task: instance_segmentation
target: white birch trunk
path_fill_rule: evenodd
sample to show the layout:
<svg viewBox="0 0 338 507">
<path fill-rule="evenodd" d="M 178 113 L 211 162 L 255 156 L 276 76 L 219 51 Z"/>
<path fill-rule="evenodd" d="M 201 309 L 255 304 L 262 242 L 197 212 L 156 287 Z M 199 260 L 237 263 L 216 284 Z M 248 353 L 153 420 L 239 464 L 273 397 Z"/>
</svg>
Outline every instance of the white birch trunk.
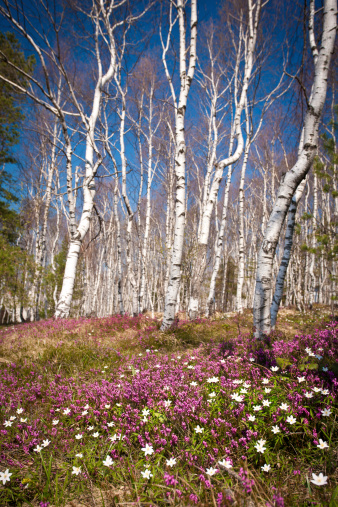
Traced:
<svg viewBox="0 0 338 507">
<path fill-rule="evenodd" d="M 125 312 L 123 303 L 122 282 L 122 257 L 121 234 L 120 219 L 118 213 L 118 181 L 116 176 L 115 188 L 114 193 L 114 211 L 116 230 L 117 259 L 117 295 L 119 311 L 120 315 L 124 315 Z"/>
<path fill-rule="evenodd" d="M 190 55 L 188 73 L 186 69 L 186 38 L 184 0 L 178 0 L 177 5 L 179 24 L 179 29 L 180 47 L 179 51 L 180 67 L 180 91 L 178 105 L 175 100 L 175 138 L 176 146 L 175 163 L 176 185 L 175 220 L 175 226 L 169 282 L 166 294 L 164 314 L 161 329 L 163 330 L 167 329 L 174 323 L 176 306 L 181 277 L 181 267 L 184 237 L 185 219 L 185 187 L 186 183 L 185 172 L 186 153 L 185 132 L 185 117 L 188 95 L 194 74 L 196 62 L 197 20 L 197 0 L 191 0 L 191 19 L 190 26 L 191 30 L 190 41 Z"/>
<path fill-rule="evenodd" d="M 110 56 L 109 68 L 103 76 L 99 45 L 100 24 L 99 15 L 97 15 L 95 29 L 95 42 L 98 70 L 98 78 L 94 93 L 91 115 L 87 121 L 81 110 L 83 120 L 86 127 L 85 175 L 83 183 L 83 206 L 80 221 L 76 231 L 71 235 L 62 288 L 55 314 L 55 318 L 67 318 L 69 314 L 75 282 L 77 264 L 80 251 L 83 240 L 89 229 L 94 202 L 95 192 L 95 177 L 100 161 L 94 163 L 95 133 L 96 124 L 98 117 L 104 88 L 113 77 L 115 72 L 116 58 L 115 40 L 109 18 L 111 13 L 112 6 L 105 8 L 102 3 L 100 6 L 100 12 L 104 18 L 104 22 L 108 37 L 107 43 L 109 48 Z M 67 179 L 71 178 L 71 166 L 69 175 L 67 172 Z M 70 190 L 71 188 L 71 182 L 66 181 Z"/>
<path fill-rule="evenodd" d="M 316 234 L 318 214 L 318 181 L 317 176 L 314 172 L 313 191 L 313 202 L 312 225 L 312 231 L 311 246 L 314 250 L 316 246 Z M 314 301 L 316 284 L 315 269 L 315 260 L 316 256 L 313 251 L 311 254 L 311 259 L 309 271 L 310 277 L 309 304 L 309 308 L 312 309 Z"/>
<path fill-rule="evenodd" d="M 298 187 L 292 200 L 288 213 L 283 255 L 280 265 L 275 288 L 275 292 L 273 297 L 270 311 L 271 317 L 271 325 L 272 329 L 275 329 L 278 311 L 279 309 L 283 294 L 285 277 L 288 269 L 293 243 L 293 237 L 295 224 L 295 220 L 298 204 L 303 194 L 304 189 L 306 185 L 306 179 L 304 179 Z"/>
<path fill-rule="evenodd" d="M 245 250 L 244 227 L 244 191 L 245 175 L 246 171 L 249 152 L 251 143 L 249 133 L 246 144 L 243 161 L 241 175 L 239 190 L 239 248 L 238 271 L 237 284 L 236 303 L 238 313 L 243 313 L 242 297 L 242 293 L 244 280 L 245 262 Z"/>
<path fill-rule="evenodd" d="M 229 196 L 231 182 L 232 170 L 232 164 L 228 168 L 228 173 L 225 190 L 224 197 L 222 213 L 221 225 L 216 239 L 215 248 L 215 259 L 210 284 L 209 293 L 206 305 L 205 313 L 207 317 L 213 313 L 213 309 L 215 301 L 216 283 L 217 278 L 220 266 L 222 253 L 225 230 L 227 219 Z"/>
<path fill-rule="evenodd" d="M 151 200 L 151 187 L 154 174 L 153 161 L 153 138 L 155 132 L 153 132 L 153 106 L 154 84 L 152 80 L 149 98 L 149 114 L 148 119 L 149 125 L 147 143 L 148 141 L 148 161 L 147 180 L 146 211 L 145 225 L 141 259 L 141 278 L 139 298 L 139 312 L 142 313 L 144 309 L 144 300 L 146 285 L 146 266 L 148 255 L 148 243 L 150 228 Z"/>
</svg>

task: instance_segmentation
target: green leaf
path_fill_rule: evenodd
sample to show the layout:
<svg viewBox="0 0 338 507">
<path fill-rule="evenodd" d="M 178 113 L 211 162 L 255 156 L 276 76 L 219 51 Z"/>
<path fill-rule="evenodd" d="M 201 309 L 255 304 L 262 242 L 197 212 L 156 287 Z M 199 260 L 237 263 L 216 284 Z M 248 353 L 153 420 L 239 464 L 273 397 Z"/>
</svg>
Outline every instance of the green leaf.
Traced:
<svg viewBox="0 0 338 507">
<path fill-rule="evenodd" d="M 284 358 L 277 358 L 276 361 L 277 365 L 283 370 L 288 366 L 290 366 L 293 364 L 290 361 Z"/>
<path fill-rule="evenodd" d="M 306 369 L 313 370 L 319 369 L 318 368 L 318 364 L 316 363 L 310 363 L 306 365 Z"/>
<path fill-rule="evenodd" d="M 333 492 L 330 500 L 329 507 L 337 507 L 338 503 L 338 486 L 336 486 L 335 490 Z"/>
</svg>

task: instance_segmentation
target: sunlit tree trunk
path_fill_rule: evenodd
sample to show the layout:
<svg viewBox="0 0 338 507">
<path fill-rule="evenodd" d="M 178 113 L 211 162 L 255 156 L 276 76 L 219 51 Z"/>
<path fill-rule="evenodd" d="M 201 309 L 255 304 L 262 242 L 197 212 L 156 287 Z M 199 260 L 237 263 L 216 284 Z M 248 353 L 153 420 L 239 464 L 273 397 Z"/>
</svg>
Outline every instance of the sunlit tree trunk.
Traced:
<svg viewBox="0 0 338 507">
<path fill-rule="evenodd" d="M 98 69 L 98 77 L 94 93 L 91 114 L 87 121 L 82 112 L 82 119 L 86 128 L 85 172 L 83 184 L 83 206 L 80 221 L 76 231 L 72 231 L 66 263 L 62 288 L 55 314 L 55 318 L 64 318 L 68 317 L 74 289 L 77 265 L 80 251 L 83 240 L 89 229 L 93 209 L 95 193 L 95 176 L 101 161 L 96 149 L 95 140 L 95 129 L 100 110 L 102 95 L 104 88 L 114 76 L 116 63 L 116 56 L 115 41 L 110 21 L 111 9 L 101 6 L 100 11 L 107 31 L 110 60 L 107 72 L 103 75 L 100 53 L 100 21 L 98 12 L 95 21 L 95 45 Z M 97 161 L 94 163 L 94 149 L 97 155 Z"/>
<path fill-rule="evenodd" d="M 177 5 L 179 24 L 179 36 L 180 44 L 179 54 L 180 72 L 180 92 L 177 104 L 174 92 L 172 93 L 175 106 L 175 142 L 176 146 L 175 163 L 176 185 L 175 220 L 174 239 L 173 243 L 171 264 L 168 287 L 166 293 L 164 314 L 161 329 L 163 330 L 167 329 L 174 323 L 175 311 L 180 283 L 181 277 L 181 267 L 183 248 L 185 221 L 185 211 L 186 207 L 185 196 L 186 177 L 185 172 L 186 154 L 185 131 L 185 117 L 188 95 L 194 74 L 196 62 L 197 20 L 197 0 L 191 0 L 190 43 L 190 54 L 188 72 L 186 64 L 186 38 L 185 15 L 185 4 L 183 0 L 178 0 Z M 169 83 L 171 83 L 171 78 L 166 66 L 164 50 L 163 59 Z M 169 34 L 166 48 L 168 48 L 170 41 L 170 32 Z"/>
<path fill-rule="evenodd" d="M 250 141 L 250 137 L 248 137 L 245 148 L 243 161 L 242 166 L 240 183 L 239 192 L 239 251 L 238 268 L 237 287 L 236 302 L 237 312 L 241 313 L 243 312 L 242 297 L 242 293 L 244 280 L 245 262 L 245 250 L 244 227 L 244 191 L 245 175 L 246 171 L 249 152 L 251 143 Z"/>
<path fill-rule="evenodd" d="M 288 213 L 283 255 L 277 277 L 274 296 L 273 297 L 270 311 L 271 313 L 271 326 L 273 330 L 276 324 L 277 316 L 281 301 L 283 296 L 284 284 L 289 263 L 293 244 L 293 239 L 295 224 L 295 220 L 298 204 L 303 194 L 306 183 L 306 178 L 300 184 L 292 200 Z"/>
</svg>

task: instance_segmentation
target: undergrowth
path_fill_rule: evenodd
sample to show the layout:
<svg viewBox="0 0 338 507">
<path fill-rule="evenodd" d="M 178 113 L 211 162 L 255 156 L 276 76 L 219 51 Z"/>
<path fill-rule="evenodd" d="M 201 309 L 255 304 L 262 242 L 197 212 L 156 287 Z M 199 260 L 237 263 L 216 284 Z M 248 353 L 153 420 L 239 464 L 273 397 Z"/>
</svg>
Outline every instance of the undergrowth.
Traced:
<svg viewBox="0 0 338 507">
<path fill-rule="evenodd" d="M 286 309 L 280 313 L 278 329 L 259 343 L 253 338 L 250 314 L 189 322 L 181 319 L 169 333 L 160 332 L 160 321 L 145 316 L 41 322 L 2 328 L 0 337 L 0 505 L 64 506 L 167 505 L 236 506 L 336 506 L 338 502 L 337 475 L 338 424 L 337 420 L 338 358 L 338 323 L 330 320 L 326 309 L 318 308 L 305 316 Z"/>
</svg>

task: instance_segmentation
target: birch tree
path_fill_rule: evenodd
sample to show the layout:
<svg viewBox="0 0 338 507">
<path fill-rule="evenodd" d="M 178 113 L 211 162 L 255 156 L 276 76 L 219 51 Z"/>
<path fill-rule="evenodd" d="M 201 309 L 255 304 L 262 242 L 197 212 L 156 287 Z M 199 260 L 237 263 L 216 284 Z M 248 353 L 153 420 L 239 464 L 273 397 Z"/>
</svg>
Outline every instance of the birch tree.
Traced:
<svg viewBox="0 0 338 507">
<path fill-rule="evenodd" d="M 304 179 L 298 187 L 292 199 L 288 212 L 283 254 L 278 273 L 270 311 L 271 315 L 271 326 L 273 330 L 275 328 L 279 307 L 282 299 L 285 279 L 290 260 L 293 243 L 293 237 L 294 233 L 297 208 L 303 193 L 306 183 L 306 179 Z"/>
<path fill-rule="evenodd" d="M 198 240 L 197 254 L 192 276 L 192 284 L 190 301 L 189 306 L 189 314 L 190 318 L 196 318 L 199 310 L 199 290 L 205 270 L 207 249 L 212 211 L 217 200 L 218 190 L 223 177 L 224 168 L 229 167 L 227 182 L 227 191 L 230 185 L 232 165 L 239 159 L 243 152 L 244 145 L 241 122 L 241 118 L 247 96 L 251 76 L 254 63 L 254 55 L 257 38 L 258 28 L 261 10 L 261 1 L 259 0 L 254 4 L 248 0 L 248 26 L 247 31 L 243 29 L 244 21 L 242 12 L 241 15 L 238 49 L 236 58 L 234 84 L 234 93 L 235 111 L 230 139 L 229 157 L 223 159 L 217 163 L 213 179 L 210 185 L 211 174 L 211 169 L 215 162 L 215 153 L 210 157 L 211 167 L 209 167 L 205 181 L 204 195 L 201 219 L 200 232 Z M 244 62 L 245 60 L 242 87 L 239 93 L 239 68 L 242 56 L 242 44 L 244 47 Z M 217 132 L 214 133 L 214 151 L 217 146 Z M 236 139 L 238 145 L 233 153 L 233 144 Z"/>
<path fill-rule="evenodd" d="M 326 97 L 327 83 L 330 62 L 334 47 L 335 35 L 337 24 L 337 0 L 324 0 L 323 27 L 321 43 L 314 65 L 314 77 L 311 95 L 307 105 L 302 137 L 303 145 L 295 165 L 286 174 L 284 179 L 280 185 L 275 203 L 267 225 L 263 242 L 259 252 L 258 259 L 254 305 L 254 316 L 255 336 L 259 337 L 270 332 L 271 328 L 270 312 L 273 262 L 282 227 L 295 191 L 310 169 L 317 149 L 319 121 Z"/>
<path fill-rule="evenodd" d="M 197 0 L 191 0 L 190 29 L 190 52 L 188 70 L 186 59 L 187 50 L 186 43 L 185 7 L 186 3 L 184 0 L 177 0 L 177 14 L 179 25 L 179 61 L 180 83 L 180 92 L 177 100 L 173 82 L 167 66 L 166 55 L 168 51 L 175 22 L 172 18 L 172 2 L 170 2 L 169 29 L 165 45 L 161 36 L 163 52 L 162 57 L 166 75 L 170 86 L 175 112 L 175 164 L 176 186 L 175 217 L 174 236 L 169 281 L 165 299 L 164 315 L 161 330 L 167 329 L 173 324 L 175 316 L 175 310 L 181 277 L 181 267 L 185 224 L 186 206 L 185 196 L 186 188 L 186 174 L 185 170 L 186 160 L 185 119 L 188 96 L 194 74 L 196 63 L 197 25 Z"/>
</svg>

